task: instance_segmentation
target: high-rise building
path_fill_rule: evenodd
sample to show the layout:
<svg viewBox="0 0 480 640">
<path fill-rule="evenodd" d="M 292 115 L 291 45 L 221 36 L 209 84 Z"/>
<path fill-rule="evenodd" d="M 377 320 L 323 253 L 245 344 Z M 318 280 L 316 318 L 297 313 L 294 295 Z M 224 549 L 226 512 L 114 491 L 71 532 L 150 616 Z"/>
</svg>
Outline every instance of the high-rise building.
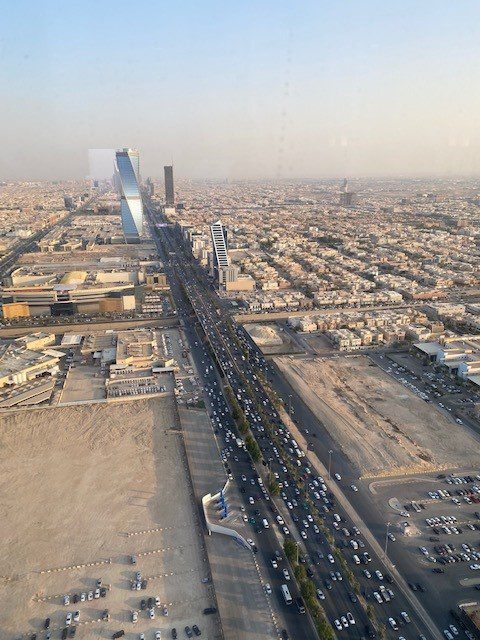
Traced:
<svg viewBox="0 0 480 640">
<path fill-rule="evenodd" d="M 139 186 L 140 181 L 139 162 L 139 155 L 138 151 L 131 149 L 126 148 L 116 152 L 115 169 L 115 182 L 119 190 L 121 201 L 121 212 L 123 231 L 127 242 L 137 242 L 143 233 L 143 206 Z"/>
<path fill-rule="evenodd" d="M 174 206 L 175 202 L 174 188 L 173 171 L 173 166 L 164 166 L 165 195 L 165 203 L 167 207 Z"/>
<path fill-rule="evenodd" d="M 228 248 L 227 231 L 219 219 L 218 221 L 211 225 L 211 232 L 213 252 L 214 268 L 216 269 L 228 267 L 230 263 L 228 256 Z"/>
</svg>

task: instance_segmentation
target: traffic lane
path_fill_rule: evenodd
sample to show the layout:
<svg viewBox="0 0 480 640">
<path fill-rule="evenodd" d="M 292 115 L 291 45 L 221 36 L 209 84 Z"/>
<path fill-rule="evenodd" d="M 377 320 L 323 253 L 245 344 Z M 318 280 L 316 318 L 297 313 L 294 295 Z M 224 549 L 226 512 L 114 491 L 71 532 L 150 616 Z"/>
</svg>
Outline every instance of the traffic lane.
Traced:
<svg viewBox="0 0 480 640">
<path fill-rule="evenodd" d="M 194 353 L 196 357 L 197 370 L 202 371 L 202 379 L 205 386 L 214 386 L 217 377 L 212 374 L 216 369 L 211 358 L 212 368 L 208 374 L 204 374 L 200 367 L 202 360 L 206 361 L 206 351 L 201 350 L 196 344 L 192 334 L 189 332 L 188 338 L 190 338 L 189 343 L 191 350 L 195 349 Z M 278 546 L 275 541 L 269 540 L 269 536 L 264 536 L 262 542 L 259 546 L 262 552 L 271 583 L 276 587 L 275 592 L 280 593 L 280 578 L 269 569 L 268 556 L 274 555 L 275 550 Z M 281 611 L 285 619 L 285 627 L 290 631 L 292 639 L 295 637 L 294 632 L 301 623 L 298 619 L 299 614 L 296 615 L 291 609 L 285 607 L 285 602 L 281 607 Z M 312 640 L 315 640 L 316 636 L 312 631 L 309 623 L 302 631 L 302 636 Z M 206 400 L 212 408 L 221 406 L 221 403 L 213 402 L 208 394 L 203 394 Z M 277 595 L 276 599 L 278 607 L 279 600 Z"/>
</svg>

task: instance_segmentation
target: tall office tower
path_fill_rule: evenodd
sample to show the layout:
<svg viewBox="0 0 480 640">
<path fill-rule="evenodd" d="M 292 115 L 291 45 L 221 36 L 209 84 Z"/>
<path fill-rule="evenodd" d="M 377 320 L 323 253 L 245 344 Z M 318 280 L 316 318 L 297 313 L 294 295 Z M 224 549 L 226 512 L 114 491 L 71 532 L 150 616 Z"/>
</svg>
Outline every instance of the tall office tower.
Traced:
<svg viewBox="0 0 480 640">
<path fill-rule="evenodd" d="M 143 206 L 139 188 L 140 179 L 139 166 L 139 153 L 135 150 L 126 148 L 116 152 L 115 169 L 115 181 L 119 190 L 121 201 L 121 212 L 123 231 L 125 236 L 126 242 L 138 242 L 143 232 Z"/>
<path fill-rule="evenodd" d="M 167 207 L 172 207 L 175 203 L 174 191 L 173 170 L 173 166 L 164 166 L 165 195 L 165 203 Z"/>
<path fill-rule="evenodd" d="M 219 219 L 218 221 L 211 225 L 211 233 L 213 250 L 214 266 L 217 270 L 221 268 L 225 268 L 229 266 L 228 250 L 227 231 Z"/>
<path fill-rule="evenodd" d="M 344 178 L 341 188 L 341 192 L 345 193 L 348 192 L 348 183 L 347 178 Z"/>
</svg>

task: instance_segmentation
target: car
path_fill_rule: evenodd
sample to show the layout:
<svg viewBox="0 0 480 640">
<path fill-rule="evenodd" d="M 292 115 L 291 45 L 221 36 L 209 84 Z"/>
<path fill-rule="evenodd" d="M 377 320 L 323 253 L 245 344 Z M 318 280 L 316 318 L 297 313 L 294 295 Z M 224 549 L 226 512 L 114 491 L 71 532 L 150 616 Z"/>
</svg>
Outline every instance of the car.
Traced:
<svg viewBox="0 0 480 640">
<path fill-rule="evenodd" d="M 63 605 L 68 606 L 70 603 L 70 599 L 69 595 L 64 595 L 62 599 Z"/>
<path fill-rule="evenodd" d="M 378 570 L 376 570 L 375 573 L 376 576 L 379 581 L 383 581 L 383 574 Z"/>
<path fill-rule="evenodd" d="M 303 530 L 301 530 L 300 533 L 302 538 L 306 540 L 307 539 L 307 535 L 305 531 Z"/>
<path fill-rule="evenodd" d="M 135 623 L 138 621 L 138 612 L 134 610 L 131 615 L 131 620 L 134 624 Z"/>
<path fill-rule="evenodd" d="M 204 609 L 203 612 L 204 615 L 211 615 L 216 613 L 217 611 L 216 607 L 211 606 Z"/>
<path fill-rule="evenodd" d="M 389 617 L 388 620 L 388 622 L 392 629 L 396 631 L 398 630 L 398 625 L 394 618 L 393 617 Z"/>
<path fill-rule="evenodd" d="M 472 564 L 470 566 L 471 571 L 472 570 L 480 570 L 480 564 L 476 563 Z"/>
<path fill-rule="evenodd" d="M 381 604 L 383 602 L 382 598 L 378 592 L 376 591 L 374 591 L 373 594 L 377 602 Z"/>
<path fill-rule="evenodd" d="M 288 570 L 287 569 L 283 569 L 283 575 L 285 579 L 285 580 L 289 581 L 291 578 Z"/>
<path fill-rule="evenodd" d="M 325 600 L 325 595 L 321 589 L 317 588 L 316 591 L 317 598 L 321 600 Z"/>
<path fill-rule="evenodd" d="M 171 636 L 173 640 L 175 640 L 179 637 L 178 636 L 176 628 L 172 628 L 171 632 Z"/>
<path fill-rule="evenodd" d="M 457 628 L 452 624 L 449 625 L 450 630 L 454 636 L 458 636 L 459 634 L 459 632 Z"/>
<path fill-rule="evenodd" d="M 161 640 L 161 631 L 159 630 L 158 629 L 155 633 L 155 640 Z"/>
<path fill-rule="evenodd" d="M 352 484 L 351 486 L 350 484 L 352 491 L 357 492 L 358 492 L 358 487 L 354 484 Z"/>
<path fill-rule="evenodd" d="M 392 542 L 396 541 L 396 539 L 395 535 L 391 532 L 389 532 L 388 535 L 389 540 L 393 541 Z"/>
<path fill-rule="evenodd" d="M 164 604 L 162 610 L 162 612 L 164 616 L 168 616 L 169 612 L 168 613 L 168 608 L 166 604 Z"/>
<path fill-rule="evenodd" d="M 192 627 L 192 629 L 196 636 L 200 636 L 201 634 L 201 632 L 199 628 L 195 623 Z"/>
<path fill-rule="evenodd" d="M 80 618 L 80 611 L 76 611 L 73 616 L 73 620 L 76 622 L 78 622 Z"/>
<path fill-rule="evenodd" d="M 451 630 L 446 629 L 442 631 L 444 635 L 447 640 L 453 640 L 453 636 L 450 631 Z"/>
<path fill-rule="evenodd" d="M 268 583 L 266 583 L 264 588 L 267 595 L 271 595 L 272 593 L 271 585 Z"/>
<path fill-rule="evenodd" d="M 404 621 L 408 624 L 412 621 L 411 620 L 408 615 L 405 611 L 401 611 L 400 614 Z"/>
<path fill-rule="evenodd" d="M 340 481 L 342 479 L 340 474 L 339 473 L 335 473 L 334 476 L 337 481 Z"/>
<path fill-rule="evenodd" d="M 353 616 L 350 612 L 347 612 L 346 616 L 349 623 L 349 624 L 353 625 L 355 624 L 355 620 Z"/>
<path fill-rule="evenodd" d="M 46 618 L 45 622 L 44 623 L 44 629 L 49 629 L 51 620 L 50 618 Z"/>
<path fill-rule="evenodd" d="M 155 619 L 155 612 L 154 608 L 150 608 L 152 609 L 149 609 L 149 618 L 151 619 Z"/>
<path fill-rule="evenodd" d="M 73 616 L 71 612 L 68 612 L 66 616 L 66 623 L 65 621 L 66 626 L 69 626 L 71 624 Z"/>
<path fill-rule="evenodd" d="M 193 633 L 190 627 L 186 625 L 184 631 L 188 638 L 192 638 L 193 637 Z"/>
<path fill-rule="evenodd" d="M 366 569 L 365 570 L 364 568 L 363 573 L 367 579 L 370 579 L 372 577 L 370 572 Z"/>
<path fill-rule="evenodd" d="M 328 554 L 327 557 L 328 561 L 333 564 L 335 562 L 334 558 L 332 554 Z"/>
<path fill-rule="evenodd" d="M 249 502 L 252 506 L 254 503 L 255 502 L 253 497 L 251 495 L 249 498 Z"/>
<path fill-rule="evenodd" d="M 340 620 L 344 628 L 348 628 L 349 624 L 347 618 L 345 616 L 341 616 Z"/>
<path fill-rule="evenodd" d="M 341 631 L 344 628 L 338 619 L 335 619 L 334 622 L 334 626 L 335 626 L 337 630 Z"/>
<path fill-rule="evenodd" d="M 102 620 L 107 621 L 109 620 L 109 613 L 108 609 L 105 609 L 102 613 Z"/>
<path fill-rule="evenodd" d="M 278 567 L 277 559 L 276 558 L 272 558 L 271 561 L 272 567 L 275 569 L 279 568 Z"/>
<path fill-rule="evenodd" d="M 332 585 L 330 581 L 331 580 L 325 579 L 324 582 L 325 586 L 327 590 L 331 590 L 332 589 Z"/>
</svg>

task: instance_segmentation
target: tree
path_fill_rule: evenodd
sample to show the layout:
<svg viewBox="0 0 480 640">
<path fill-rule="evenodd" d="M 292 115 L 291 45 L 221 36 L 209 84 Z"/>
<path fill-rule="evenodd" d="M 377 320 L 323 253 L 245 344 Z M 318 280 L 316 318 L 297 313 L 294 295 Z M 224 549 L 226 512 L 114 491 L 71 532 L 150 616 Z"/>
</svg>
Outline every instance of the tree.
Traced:
<svg viewBox="0 0 480 640">
<path fill-rule="evenodd" d="M 295 576 L 297 580 L 300 584 L 304 581 L 307 580 L 307 576 L 305 567 L 300 564 L 295 566 L 294 570 Z"/>
<path fill-rule="evenodd" d="M 261 457 L 261 451 L 257 443 L 251 435 L 247 435 L 245 442 L 247 450 L 251 457 L 254 462 L 258 462 Z"/>
<path fill-rule="evenodd" d="M 280 490 L 280 488 L 277 481 L 271 472 L 268 477 L 268 489 L 271 494 L 271 495 L 275 496 L 279 494 Z"/>
<path fill-rule="evenodd" d="M 298 561 L 298 548 L 297 544 L 293 540 L 289 538 L 285 540 L 283 547 L 285 552 L 285 554 L 288 560 L 293 567 Z"/>
</svg>

